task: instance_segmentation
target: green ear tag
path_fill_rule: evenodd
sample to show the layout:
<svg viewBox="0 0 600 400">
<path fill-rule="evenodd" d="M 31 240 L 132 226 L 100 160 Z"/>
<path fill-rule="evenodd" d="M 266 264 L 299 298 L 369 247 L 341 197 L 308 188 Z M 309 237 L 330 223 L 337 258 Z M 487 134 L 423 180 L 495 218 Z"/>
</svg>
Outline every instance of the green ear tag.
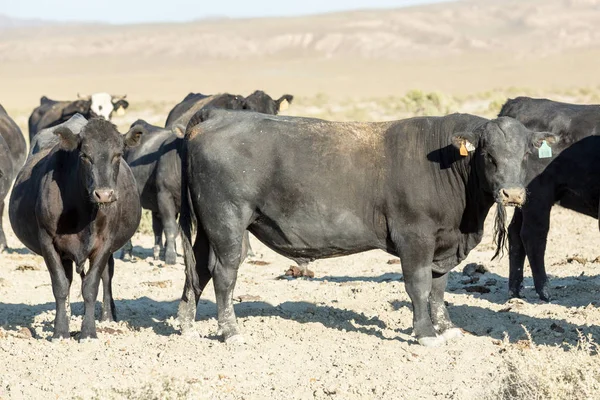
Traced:
<svg viewBox="0 0 600 400">
<path fill-rule="evenodd" d="M 551 158 L 552 156 L 552 150 L 545 140 L 544 140 L 538 151 L 539 158 Z"/>
</svg>

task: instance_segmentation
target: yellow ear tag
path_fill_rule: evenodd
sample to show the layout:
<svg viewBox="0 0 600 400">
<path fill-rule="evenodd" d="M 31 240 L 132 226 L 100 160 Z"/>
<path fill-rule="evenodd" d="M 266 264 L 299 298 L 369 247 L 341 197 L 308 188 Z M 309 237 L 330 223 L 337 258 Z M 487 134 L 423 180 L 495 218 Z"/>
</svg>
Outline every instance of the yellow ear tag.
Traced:
<svg viewBox="0 0 600 400">
<path fill-rule="evenodd" d="M 121 116 L 125 115 L 125 110 L 121 105 L 116 111 L 117 116 Z"/>
<path fill-rule="evenodd" d="M 468 151 L 464 143 L 465 142 L 462 142 L 460 148 L 460 155 L 463 156 L 468 156 Z"/>
</svg>

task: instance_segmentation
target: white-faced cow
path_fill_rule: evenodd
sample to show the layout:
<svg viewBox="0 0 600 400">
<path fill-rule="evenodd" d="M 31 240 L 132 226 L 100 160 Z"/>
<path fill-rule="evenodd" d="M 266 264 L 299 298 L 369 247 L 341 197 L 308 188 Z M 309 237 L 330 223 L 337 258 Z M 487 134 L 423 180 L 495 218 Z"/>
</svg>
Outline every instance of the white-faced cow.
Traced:
<svg viewBox="0 0 600 400">
<path fill-rule="evenodd" d="M 123 138 L 112 123 L 100 118 L 93 118 L 82 127 L 79 134 L 74 133 L 67 124 L 53 128 L 54 142 L 48 141 L 35 153 L 30 156 L 18 176 L 10 198 L 9 215 L 13 229 L 18 238 L 32 251 L 43 256 L 50 274 L 56 305 L 56 314 L 53 339 L 69 339 L 69 323 L 67 313 L 67 303 L 73 275 L 73 262 L 82 278 L 82 291 L 85 307 L 80 339 L 96 338 L 94 311 L 101 278 L 103 283 L 103 297 L 102 320 L 115 320 L 115 307 L 112 295 L 112 279 L 114 271 L 113 252 L 120 248 L 133 235 L 140 221 L 141 209 L 134 177 L 125 161 L 121 157 L 126 145 L 134 146 L 139 140 L 139 135 L 129 135 Z M 89 260 L 89 269 L 84 271 L 85 260 Z"/>
<path fill-rule="evenodd" d="M 121 115 L 129 105 L 126 96 L 116 96 L 105 93 L 96 93 L 90 96 L 80 96 L 78 93 L 78 100 L 72 101 L 58 101 L 52 100 L 44 96 L 40 99 L 40 106 L 34 109 L 28 121 L 30 143 L 35 135 L 42 129 L 52 127 L 68 120 L 74 115 L 78 113 L 87 119 L 95 117 L 101 117 L 110 120 L 114 111 Z"/>
<path fill-rule="evenodd" d="M 228 93 L 209 96 L 191 93 L 168 114 L 166 129 L 151 125 L 140 119 L 131 125 L 130 133 L 143 133 L 140 147 L 125 152 L 125 158 L 135 175 L 143 208 L 152 210 L 152 225 L 155 238 L 154 259 L 158 258 L 163 249 L 162 238 L 163 230 L 165 235 L 164 256 L 166 264 L 176 264 L 175 239 L 178 233 L 177 218 L 181 204 L 181 166 L 180 147 L 185 127 L 195 113 L 206 107 L 237 110 L 248 109 L 260 112 L 278 112 L 281 105 L 292 101 L 293 96 L 287 95 L 276 101 L 261 91 L 255 91 L 252 96 L 252 101 L 247 104 L 242 96 L 234 95 Z M 129 242 L 123 253 L 123 259 L 131 259 L 132 246 Z"/>
<path fill-rule="evenodd" d="M 550 295 L 544 261 L 544 257 L 552 207 L 555 203 L 591 217 L 597 217 L 600 194 L 600 150 L 598 146 L 600 131 L 600 105 L 579 105 L 556 102 L 550 100 L 521 97 L 508 100 L 502 107 L 499 116 L 508 116 L 517 119 L 530 129 L 538 131 L 549 131 L 561 138 L 553 148 L 551 157 L 541 158 L 534 154 L 527 165 L 527 189 L 529 201 L 520 209 L 516 209 L 508 229 L 509 256 L 510 262 L 509 297 L 520 297 L 522 285 L 525 257 L 529 259 L 536 291 L 542 300 L 549 301 Z"/>
<path fill-rule="evenodd" d="M 521 205 L 525 201 L 524 170 L 527 157 L 545 140 L 551 143 L 553 136 L 548 133 L 533 133 L 511 117 L 489 120 L 467 114 L 456 114 L 444 117 L 424 117 L 385 123 L 340 123 L 308 118 L 271 116 L 257 113 L 220 110 L 202 110 L 188 124 L 182 155 L 182 207 L 180 220 L 186 265 L 186 282 L 178 313 L 182 328 L 186 330 L 194 319 L 198 299 L 210 278 L 214 280 L 219 330 L 226 341 L 240 334 L 233 307 L 233 292 L 245 245 L 244 233 L 247 229 L 270 248 L 285 256 L 300 262 L 379 249 L 400 257 L 407 291 L 413 304 L 415 337 L 422 345 L 438 345 L 461 332 L 451 322 L 443 299 L 449 271 L 462 261 L 482 238 L 484 221 L 492 205 L 496 202 L 498 231 L 504 231 L 504 206 Z M 193 225 L 197 233 L 191 247 Z"/>
</svg>

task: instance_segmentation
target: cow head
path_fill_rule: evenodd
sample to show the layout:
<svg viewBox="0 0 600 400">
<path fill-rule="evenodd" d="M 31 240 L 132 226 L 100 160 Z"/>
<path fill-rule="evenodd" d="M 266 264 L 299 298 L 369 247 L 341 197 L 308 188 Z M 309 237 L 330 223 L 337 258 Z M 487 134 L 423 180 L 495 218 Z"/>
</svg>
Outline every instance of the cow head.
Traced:
<svg viewBox="0 0 600 400">
<path fill-rule="evenodd" d="M 129 133 L 122 136 L 113 124 L 101 118 L 93 118 L 83 127 L 79 135 L 75 134 L 68 127 L 59 127 L 53 133 L 59 137 L 59 148 L 64 151 L 77 153 L 76 168 L 81 182 L 85 189 L 91 203 L 101 206 L 107 206 L 118 199 L 117 182 L 122 155 L 125 146 L 134 146 L 138 144 L 141 136 L 141 132 Z"/>
<path fill-rule="evenodd" d="M 214 108 L 218 108 L 236 110 L 241 110 L 245 108 L 245 100 L 243 96 L 225 93 L 223 94 L 215 95 L 211 101 L 206 105 Z"/>
<path fill-rule="evenodd" d="M 89 109 L 92 117 L 101 117 L 107 120 L 110 120 L 113 112 L 117 112 L 117 115 L 123 115 L 129 104 L 125 99 L 127 95 L 121 96 L 116 96 L 105 93 L 96 93 L 90 96 L 82 96 L 78 93 L 78 99 L 91 102 Z"/>
<path fill-rule="evenodd" d="M 276 101 L 263 91 L 258 90 L 245 98 L 245 109 L 267 114 L 276 115 L 281 111 L 286 110 L 293 99 L 293 95 L 285 94 Z"/>
<path fill-rule="evenodd" d="M 505 243 L 506 227 L 505 229 L 506 213 L 505 206 L 522 206 L 526 200 L 525 180 L 526 176 L 526 165 L 528 157 L 538 157 L 538 150 L 544 141 L 551 146 L 559 140 L 558 136 L 548 132 L 534 132 L 528 129 L 520 122 L 510 117 L 501 117 L 494 120 L 489 121 L 471 132 L 460 133 L 453 136 L 453 143 L 463 155 L 470 152 L 474 153 L 477 174 L 479 178 L 482 189 L 491 194 L 497 204 L 497 210 L 495 232 L 497 247 L 495 258 L 502 250 Z"/>
</svg>

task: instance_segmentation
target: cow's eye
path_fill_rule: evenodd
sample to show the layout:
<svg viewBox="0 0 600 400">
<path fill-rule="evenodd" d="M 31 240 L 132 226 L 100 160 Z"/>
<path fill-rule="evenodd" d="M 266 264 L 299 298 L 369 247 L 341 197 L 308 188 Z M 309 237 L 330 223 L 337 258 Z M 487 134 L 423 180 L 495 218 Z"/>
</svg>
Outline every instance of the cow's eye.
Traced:
<svg viewBox="0 0 600 400">
<path fill-rule="evenodd" d="M 80 156 L 81 160 L 87 163 L 92 164 L 92 161 L 90 157 L 84 153 L 80 153 Z"/>
<path fill-rule="evenodd" d="M 112 162 L 114 163 L 118 161 L 119 161 L 119 160 L 121 156 L 121 154 L 115 154 L 113 157 Z"/>
<path fill-rule="evenodd" d="M 485 159 L 495 167 L 497 167 L 497 164 L 495 159 L 488 153 L 486 153 L 485 157 L 487 158 Z"/>
</svg>

